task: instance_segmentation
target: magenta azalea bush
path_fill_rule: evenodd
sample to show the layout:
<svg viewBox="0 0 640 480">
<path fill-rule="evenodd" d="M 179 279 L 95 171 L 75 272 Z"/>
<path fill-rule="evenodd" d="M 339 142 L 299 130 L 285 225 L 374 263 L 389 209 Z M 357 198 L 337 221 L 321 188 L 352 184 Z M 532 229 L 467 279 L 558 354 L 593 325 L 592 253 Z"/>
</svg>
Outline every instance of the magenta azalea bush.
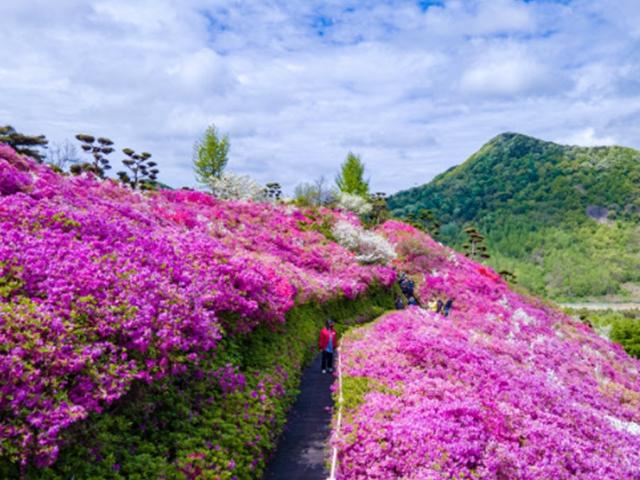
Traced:
<svg viewBox="0 0 640 480">
<path fill-rule="evenodd" d="M 338 451 L 340 477 L 344 479 L 570 479 L 640 479 L 640 362 L 628 356 L 620 347 L 598 336 L 592 329 L 549 306 L 516 293 L 491 270 L 445 248 L 427 236 L 399 222 L 388 222 L 381 229 L 403 255 L 399 265 L 418 281 L 418 295 L 423 305 L 438 294 L 454 298 L 453 310 L 449 318 L 415 307 L 387 314 L 374 323 L 350 332 L 342 343 L 341 353 L 346 403 L 342 428 L 332 439 Z"/>
<path fill-rule="evenodd" d="M 209 195 L 192 191 L 162 191 L 142 195 L 110 181 L 98 181 L 88 176 L 68 178 L 17 154 L 9 147 L 0 144 L 0 455 L 25 462 L 33 458 L 40 467 L 52 464 L 58 455 L 60 432 L 120 399 L 135 382 L 151 383 L 198 365 L 203 355 L 213 352 L 224 336 L 245 334 L 263 325 L 277 327 L 295 303 L 321 302 L 341 296 L 354 298 L 375 283 L 388 285 L 395 280 L 392 269 L 359 265 L 354 255 L 319 233 L 316 218 L 299 209 L 263 204 L 219 201 Z M 232 375 L 224 382 L 243 383 Z M 324 211 L 324 217 L 340 215 Z"/>
</svg>

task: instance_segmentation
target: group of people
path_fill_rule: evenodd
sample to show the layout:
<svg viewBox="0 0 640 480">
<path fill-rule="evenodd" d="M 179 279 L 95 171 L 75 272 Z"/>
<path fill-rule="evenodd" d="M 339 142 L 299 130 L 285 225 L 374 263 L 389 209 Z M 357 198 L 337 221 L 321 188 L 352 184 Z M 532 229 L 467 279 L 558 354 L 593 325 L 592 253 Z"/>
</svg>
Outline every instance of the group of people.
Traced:
<svg viewBox="0 0 640 480">
<path fill-rule="evenodd" d="M 406 297 L 407 301 L 406 306 L 419 306 L 419 303 L 415 297 L 414 292 L 415 284 L 413 280 L 406 276 L 406 273 L 402 272 L 399 277 L 398 281 L 402 292 L 405 297 Z M 395 305 L 396 309 L 404 309 L 405 305 L 404 300 L 401 295 L 396 297 Z"/>
<path fill-rule="evenodd" d="M 437 298 L 430 301 L 428 305 L 429 310 L 443 315 L 446 317 L 448 316 L 452 308 L 453 303 L 453 299 L 449 298 L 445 300 L 442 298 Z"/>
<path fill-rule="evenodd" d="M 407 301 L 406 306 L 420 306 L 414 294 L 415 283 L 407 276 L 405 272 L 402 272 L 399 277 L 398 280 L 401 290 Z M 429 302 L 428 307 L 430 310 L 443 315 L 448 316 L 452 308 L 453 302 L 453 298 L 448 298 L 446 299 L 438 297 Z M 406 305 L 401 295 L 396 297 L 395 305 L 396 309 L 404 309 Z"/>
<path fill-rule="evenodd" d="M 321 365 L 322 373 L 333 372 L 334 368 L 334 355 L 338 347 L 338 336 L 335 327 L 335 323 L 332 319 L 328 319 L 325 324 L 320 333 L 318 341 L 318 345 L 319 349 L 322 353 Z M 421 306 L 414 295 L 415 283 L 402 271 L 398 280 L 402 293 L 407 300 L 406 306 Z M 433 311 L 447 317 L 452 309 L 453 302 L 453 298 L 436 297 L 428 303 L 428 308 Z M 403 297 L 398 295 L 395 302 L 396 309 L 405 309 L 405 303 Z"/>
</svg>

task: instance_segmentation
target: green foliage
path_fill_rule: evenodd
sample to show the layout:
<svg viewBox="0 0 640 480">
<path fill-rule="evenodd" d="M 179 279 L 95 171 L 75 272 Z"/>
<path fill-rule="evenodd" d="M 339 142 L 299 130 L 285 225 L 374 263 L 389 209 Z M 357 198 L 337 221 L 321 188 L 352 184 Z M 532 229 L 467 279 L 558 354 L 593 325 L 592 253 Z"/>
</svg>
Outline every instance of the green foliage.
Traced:
<svg viewBox="0 0 640 480">
<path fill-rule="evenodd" d="M 157 184 L 157 175 L 159 171 L 156 167 L 157 163 L 150 160 L 152 155 L 147 152 L 137 153 L 128 147 L 122 150 L 128 158 L 121 160 L 130 173 L 122 171 L 118 172 L 118 176 L 121 181 L 129 186 L 133 189 L 147 190 L 151 190 L 155 188 Z"/>
<path fill-rule="evenodd" d="M 8 125 L 0 126 L 0 143 L 5 143 L 12 147 L 17 153 L 31 157 L 41 164 L 45 160 L 40 148 L 47 148 L 48 141 L 44 135 L 28 135 L 17 132 L 14 127 Z"/>
<path fill-rule="evenodd" d="M 607 334 L 611 340 L 621 345 L 628 354 L 640 359 L 640 311 L 614 311 L 610 310 L 602 311 L 578 310 L 574 311 L 569 310 L 570 313 L 579 315 L 581 320 L 591 326 Z"/>
<path fill-rule="evenodd" d="M 429 234 L 433 237 L 439 236 L 441 223 L 440 222 L 432 210 L 426 209 L 421 209 L 417 212 L 413 211 L 409 212 L 406 219 L 409 224 Z"/>
<path fill-rule="evenodd" d="M 485 237 L 479 233 L 477 229 L 473 227 L 468 227 L 463 230 L 467 236 L 466 242 L 461 246 L 467 257 L 478 260 L 481 259 L 486 259 L 490 258 L 487 247 L 485 244 Z"/>
<path fill-rule="evenodd" d="M 316 231 L 322 234 L 328 241 L 337 242 L 332 230 L 335 223 L 335 217 L 330 214 L 322 212 L 319 208 L 314 206 L 309 208 L 305 213 L 305 216 L 310 220 L 309 222 L 303 221 L 299 222 L 298 225 L 299 229 L 306 231 Z"/>
<path fill-rule="evenodd" d="M 386 194 L 383 192 L 377 192 L 369 196 L 369 202 L 371 206 L 371 212 L 361 217 L 361 219 L 366 227 L 374 227 L 383 223 L 392 217 L 388 208 Z"/>
<path fill-rule="evenodd" d="M 281 200 L 282 194 L 282 188 L 280 184 L 276 182 L 271 182 L 266 184 L 265 189 L 266 196 L 273 201 L 277 201 Z"/>
<path fill-rule="evenodd" d="M 107 138 L 103 137 L 96 138 L 93 136 L 85 134 L 77 134 L 76 139 L 81 143 L 81 147 L 83 151 L 91 155 L 92 159 L 90 162 L 77 163 L 71 166 L 70 172 L 77 175 L 84 172 L 89 172 L 93 173 L 99 177 L 104 178 L 107 170 L 111 169 L 110 163 L 107 156 L 113 152 L 113 141 Z"/>
<path fill-rule="evenodd" d="M 223 339 L 214 356 L 185 374 L 148 385 L 138 383 L 128 395 L 102 413 L 74 426 L 65 433 L 67 443 L 54 467 L 41 470 L 31 466 L 24 478 L 60 480 L 74 478 L 91 479 L 232 479 L 247 480 L 261 477 L 269 454 L 273 449 L 286 420 L 286 412 L 295 399 L 302 369 L 317 353 L 317 335 L 325 320 L 330 317 L 336 319 L 339 331 L 343 332 L 350 325 L 373 319 L 393 306 L 394 291 L 374 286 L 364 295 L 352 301 L 342 298 L 320 305 L 314 303 L 297 306 L 288 313 L 286 323 L 273 328 L 262 327 L 249 335 Z M 224 393 L 214 374 L 220 369 L 229 367 L 243 373 L 246 379 L 246 386 L 231 393 Z M 20 478 L 19 466 L 0 461 L 0 478 Z"/>
<path fill-rule="evenodd" d="M 428 208 L 441 222 L 439 240 L 460 250 L 467 239 L 464 229 L 472 224 L 485 235 L 491 259 L 486 262 L 499 270 L 506 270 L 515 274 L 520 284 L 535 293 L 558 299 L 623 294 L 622 283 L 640 281 L 639 235 L 635 227 L 640 217 L 640 151 L 621 147 L 599 147 L 589 148 L 560 145 L 517 134 L 507 133 L 494 138 L 464 163 L 438 176 L 429 184 L 399 193 L 389 198 L 389 205 L 394 215 L 406 218 Z"/>
<path fill-rule="evenodd" d="M 368 195 L 369 189 L 369 182 L 364 180 L 364 174 L 365 166 L 358 155 L 349 152 L 346 160 L 342 163 L 340 172 L 336 179 L 336 184 L 339 190 L 342 192 L 358 195 L 365 197 Z"/>
<path fill-rule="evenodd" d="M 212 178 L 219 178 L 228 162 L 228 153 L 230 144 L 228 135 L 221 135 L 215 125 L 211 125 L 194 145 L 194 156 L 193 160 L 197 181 L 203 184 L 207 184 Z"/>
</svg>

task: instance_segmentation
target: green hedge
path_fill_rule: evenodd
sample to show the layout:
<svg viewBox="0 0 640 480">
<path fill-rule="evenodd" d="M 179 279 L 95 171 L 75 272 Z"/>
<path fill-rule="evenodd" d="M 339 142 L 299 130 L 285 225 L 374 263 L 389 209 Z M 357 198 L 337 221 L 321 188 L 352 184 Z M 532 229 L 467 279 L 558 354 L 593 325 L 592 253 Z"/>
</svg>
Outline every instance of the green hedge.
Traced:
<svg viewBox="0 0 640 480">
<path fill-rule="evenodd" d="M 307 304 L 295 307 L 287 315 L 287 322 L 274 332 L 264 327 L 244 337 L 225 338 L 216 353 L 199 368 L 179 377 L 169 378 L 150 386 L 137 384 L 127 396 L 99 415 L 95 415 L 65 432 L 66 445 L 54 467 L 45 469 L 31 468 L 24 473 L 28 479 L 218 479 L 247 479 L 260 478 L 286 419 L 286 413 L 296 396 L 302 370 L 316 354 L 317 336 L 325 318 L 335 317 L 339 329 L 344 330 L 350 325 L 370 320 L 393 308 L 394 290 L 375 287 L 354 301 L 342 298 L 323 304 Z M 225 392 L 217 376 L 224 369 L 243 373 L 247 385 Z M 19 467 L 0 461 L 0 478 L 20 478 Z"/>
</svg>

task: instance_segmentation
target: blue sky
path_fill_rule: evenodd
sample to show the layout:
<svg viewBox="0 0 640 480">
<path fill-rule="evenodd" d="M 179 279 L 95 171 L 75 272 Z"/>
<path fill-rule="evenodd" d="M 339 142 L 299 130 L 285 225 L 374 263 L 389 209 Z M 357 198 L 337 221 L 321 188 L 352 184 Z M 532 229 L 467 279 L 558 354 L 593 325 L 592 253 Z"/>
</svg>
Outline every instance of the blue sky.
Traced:
<svg viewBox="0 0 640 480">
<path fill-rule="evenodd" d="M 0 4 L 0 27 L 5 55 L 0 66 L 0 123 L 9 123 L 26 133 L 43 133 L 57 143 L 82 132 L 112 137 L 118 147 L 150 151 L 161 166 L 161 179 L 172 186 L 194 185 L 191 160 L 194 139 L 212 122 L 231 137 L 229 170 L 249 174 L 261 182 L 279 181 L 289 193 L 297 183 L 324 175 L 331 180 L 349 150 L 361 155 L 367 166 L 373 189 L 389 193 L 421 183 L 465 159 L 493 136 L 505 131 L 516 131 L 559 142 L 583 145 L 620 144 L 640 148 L 640 3 L 636 0 L 572 0 L 360 1 L 102 0 L 3 0 Z"/>
</svg>

